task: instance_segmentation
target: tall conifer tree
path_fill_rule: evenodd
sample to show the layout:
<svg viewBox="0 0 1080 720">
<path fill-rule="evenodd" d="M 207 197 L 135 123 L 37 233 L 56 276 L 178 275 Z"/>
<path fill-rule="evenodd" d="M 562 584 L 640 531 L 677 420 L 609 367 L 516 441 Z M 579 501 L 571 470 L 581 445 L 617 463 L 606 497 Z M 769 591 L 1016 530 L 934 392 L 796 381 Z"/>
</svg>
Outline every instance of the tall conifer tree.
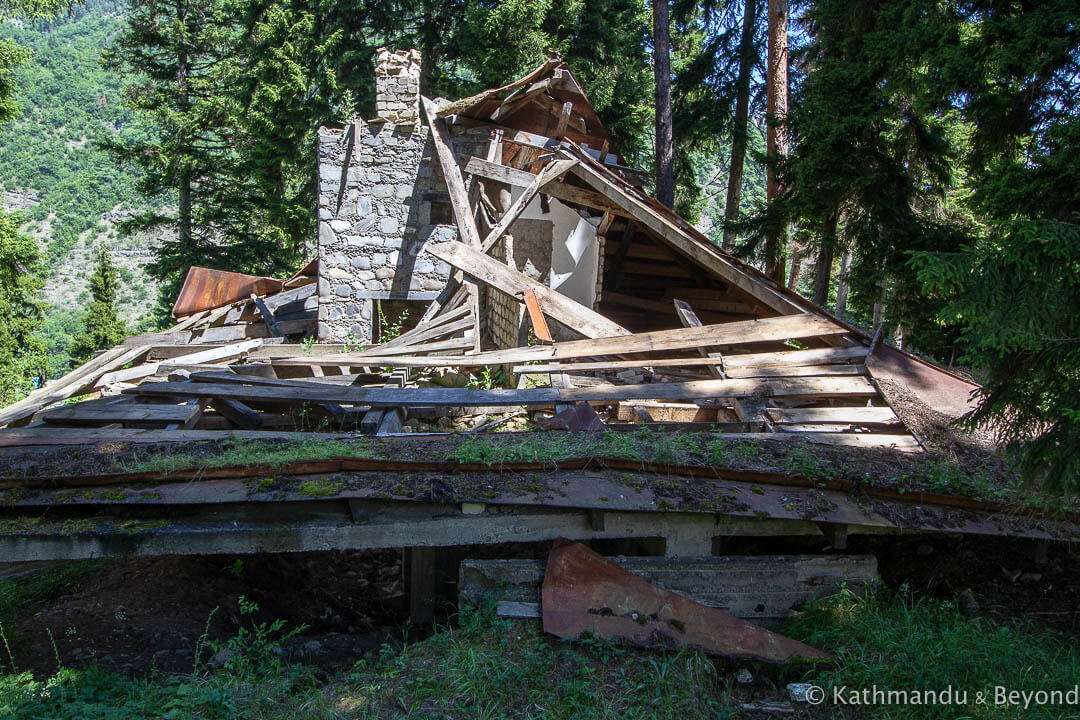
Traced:
<svg viewBox="0 0 1080 720">
<path fill-rule="evenodd" d="M 74 339 L 69 353 L 76 362 L 82 362 L 90 358 L 95 351 L 112 347 L 123 341 L 127 333 L 124 323 L 119 319 L 116 306 L 118 283 L 118 274 L 108 250 L 104 245 L 100 245 L 95 252 L 95 269 L 89 280 L 91 299 L 84 322 L 84 331 Z"/>
</svg>

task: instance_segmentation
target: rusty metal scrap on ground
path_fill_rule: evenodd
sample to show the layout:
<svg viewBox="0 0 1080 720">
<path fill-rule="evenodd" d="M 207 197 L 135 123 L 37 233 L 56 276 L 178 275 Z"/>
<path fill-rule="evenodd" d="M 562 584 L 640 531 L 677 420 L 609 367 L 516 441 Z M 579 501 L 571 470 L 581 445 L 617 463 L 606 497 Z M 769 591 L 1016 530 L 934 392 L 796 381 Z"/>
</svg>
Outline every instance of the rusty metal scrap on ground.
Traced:
<svg viewBox="0 0 1080 720">
<path fill-rule="evenodd" d="M 574 639 L 588 632 L 646 647 L 659 645 L 670 649 L 699 648 L 709 653 L 731 658 L 759 660 L 774 663 L 786 663 L 797 659 L 822 660 L 834 658 L 831 654 L 793 640 L 656 586 L 615 564 L 581 544 L 559 538 L 549 555 L 542 588 L 543 630 L 559 637 Z"/>
</svg>

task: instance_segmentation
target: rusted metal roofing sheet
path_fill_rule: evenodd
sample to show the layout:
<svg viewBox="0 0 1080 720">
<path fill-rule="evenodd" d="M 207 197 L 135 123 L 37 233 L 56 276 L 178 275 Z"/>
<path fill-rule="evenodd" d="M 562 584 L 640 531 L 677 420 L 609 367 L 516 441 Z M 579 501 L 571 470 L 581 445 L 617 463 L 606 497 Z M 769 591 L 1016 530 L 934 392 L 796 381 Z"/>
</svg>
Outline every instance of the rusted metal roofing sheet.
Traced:
<svg viewBox="0 0 1080 720">
<path fill-rule="evenodd" d="M 268 277 L 263 277 L 193 266 L 190 268 L 172 309 L 172 314 L 176 319 L 202 311 L 217 308 L 248 297 L 252 294 L 265 295 L 280 292 L 283 288 L 283 281 Z"/>
<path fill-rule="evenodd" d="M 542 588 L 543 630 L 559 637 L 574 639 L 587 632 L 595 632 L 604 638 L 614 638 L 645 647 L 660 645 L 671 649 L 698 648 L 723 657 L 785 663 L 797 659 L 830 659 L 832 655 L 657 586 L 621 567 L 581 544 L 558 538 L 548 558 Z"/>
<path fill-rule="evenodd" d="M 979 389 L 978 385 L 964 380 L 945 370 L 895 348 L 879 343 L 866 363 L 867 368 L 874 378 L 891 380 L 905 387 L 918 396 L 927 405 L 951 418 L 959 417 L 975 407 L 974 393 Z"/>
</svg>

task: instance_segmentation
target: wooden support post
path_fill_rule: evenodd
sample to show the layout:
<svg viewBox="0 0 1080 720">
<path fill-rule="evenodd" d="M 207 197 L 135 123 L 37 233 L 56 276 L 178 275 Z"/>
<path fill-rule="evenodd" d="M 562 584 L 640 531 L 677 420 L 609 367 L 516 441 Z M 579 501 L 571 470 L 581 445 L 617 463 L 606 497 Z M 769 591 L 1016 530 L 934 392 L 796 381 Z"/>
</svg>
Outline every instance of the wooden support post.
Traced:
<svg viewBox="0 0 1080 720">
<path fill-rule="evenodd" d="M 587 510 L 591 530 L 596 531 L 605 531 L 605 518 L 603 509 L 592 508 Z"/>
<path fill-rule="evenodd" d="M 436 549 L 429 547 L 411 547 L 407 552 L 409 606 L 410 610 L 410 623 L 417 626 L 431 624 L 434 619 L 437 600 L 436 587 Z"/>
<path fill-rule="evenodd" d="M 820 522 L 816 523 L 832 549 L 839 550 L 843 550 L 847 548 L 847 544 L 848 528 L 847 524 L 837 523 Z"/>
</svg>

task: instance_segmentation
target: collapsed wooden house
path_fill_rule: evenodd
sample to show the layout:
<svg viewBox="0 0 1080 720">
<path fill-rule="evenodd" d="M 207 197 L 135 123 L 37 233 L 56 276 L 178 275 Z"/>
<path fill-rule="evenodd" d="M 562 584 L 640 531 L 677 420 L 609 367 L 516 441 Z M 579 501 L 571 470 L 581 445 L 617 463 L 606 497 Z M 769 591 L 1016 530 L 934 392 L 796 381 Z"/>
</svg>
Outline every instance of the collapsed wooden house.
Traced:
<svg viewBox="0 0 1080 720">
<path fill-rule="evenodd" d="M 418 55 L 381 51 L 378 64 L 378 118 L 320 130 L 318 256 L 286 281 L 192 267 L 174 306 L 175 325 L 163 332 L 132 337 L 0 412 L 0 486 L 9 501 L 0 510 L 0 556 L 11 562 L 136 555 L 286 552 L 383 548 L 405 548 L 412 619 L 430 621 L 438 588 L 457 576 L 460 547 L 573 539 L 643 543 L 647 554 L 667 555 L 660 564 L 633 561 L 636 571 L 743 618 L 781 618 L 795 604 L 874 577 L 874 559 L 866 556 L 707 558 L 732 535 L 810 537 L 843 551 L 848 535 L 916 532 L 1011 536 L 1041 543 L 1080 538 L 1080 516 L 1059 521 L 1026 507 L 882 486 L 829 473 L 798 475 L 799 465 L 745 468 L 617 455 L 592 446 L 587 456 L 475 463 L 433 447 L 463 424 L 471 439 L 513 417 L 526 416 L 526 431 L 503 435 L 532 438 L 537 428 L 609 432 L 633 429 L 694 432 L 701 445 L 719 437 L 760 452 L 759 440 L 798 452 L 810 442 L 824 452 L 919 460 L 925 445 L 891 405 L 881 386 L 902 387 L 948 418 L 965 412 L 976 385 L 865 334 L 728 254 L 642 190 L 639 173 L 625 165 L 567 65 L 555 56 L 518 81 L 453 103 L 418 97 Z M 128 469 L 142 445 L 237 439 L 300 440 L 294 447 L 332 446 L 337 456 L 299 454 L 286 461 Z M 539 569 L 526 560 L 460 565 L 462 593 L 486 591 L 516 577 L 507 612 L 536 615 Z M 123 462 L 95 464 L 112 453 Z M 363 434 L 384 437 L 342 444 Z"/>
<path fill-rule="evenodd" d="M 642 192 L 639 173 L 625 165 L 569 67 L 556 56 L 514 83 L 454 102 L 438 102 L 418 96 L 419 59 L 415 52 L 379 52 L 377 118 L 320 130 L 318 258 L 285 282 L 193 267 L 173 308 L 178 324 L 162 333 L 134 337 L 0 412 L 0 424 L 31 426 L 0 435 L 0 443 L 70 442 L 96 433 L 59 431 L 59 427 L 104 428 L 97 436 L 137 436 L 122 430 L 301 430 L 306 428 L 398 432 L 406 418 L 504 408 L 565 408 L 579 401 L 607 409 L 609 423 L 657 423 L 669 429 L 705 427 L 779 440 L 797 433 L 815 442 L 920 451 L 920 441 L 905 427 L 876 385 L 881 377 L 907 386 L 933 407 L 955 416 L 966 407 L 973 384 L 878 342 L 719 249 L 684 220 Z M 549 386 L 495 390 L 415 386 L 421 374 L 500 366 L 505 380 L 537 375 L 550 378 Z M 386 318 L 403 317 L 402 333 L 389 338 Z M 50 409 L 54 403 L 85 394 L 93 399 Z"/>
</svg>

